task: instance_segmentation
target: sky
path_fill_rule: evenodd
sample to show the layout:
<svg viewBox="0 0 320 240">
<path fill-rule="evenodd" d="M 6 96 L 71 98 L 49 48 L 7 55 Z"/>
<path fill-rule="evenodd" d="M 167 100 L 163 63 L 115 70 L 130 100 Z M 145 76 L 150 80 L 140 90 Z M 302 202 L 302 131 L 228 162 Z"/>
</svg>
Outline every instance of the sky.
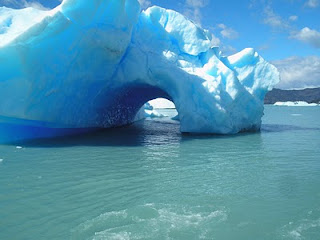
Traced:
<svg viewBox="0 0 320 240">
<path fill-rule="evenodd" d="M 220 47 L 222 51 L 225 55 L 229 55 L 239 51 L 247 47 L 251 47 L 258 51 L 261 56 L 272 63 L 279 69 L 282 81 L 275 87 L 283 89 L 298 89 L 310 87 L 320 87 L 320 0 L 139 0 L 143 9 L 153 5 L 157 5 L 166 8 L 175 10 L 185 15 L 191 20 L 202 27 L 211 31 L 214 36 L 215 44 Z M 0 6 L 5 6 L 14 8 L 33 7 L 48 9 L 52 8 L 60 4 L 62 0 L 0 0 Z"/>
</svg>

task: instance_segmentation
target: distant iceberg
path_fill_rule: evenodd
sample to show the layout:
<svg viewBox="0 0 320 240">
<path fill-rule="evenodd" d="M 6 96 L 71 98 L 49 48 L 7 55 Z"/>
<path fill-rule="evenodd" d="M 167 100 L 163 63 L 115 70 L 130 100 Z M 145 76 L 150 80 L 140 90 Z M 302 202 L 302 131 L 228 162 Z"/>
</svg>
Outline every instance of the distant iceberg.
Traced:
<svg viewBox="0 0 320 240">
<path fill-rule="evenodd" d="M 57 8 L 47 11 L 30 8 L 15 10 L 4 7 L 0 8 L 0 116 L 8 122 L 51 128 L 105 128 L 125 125 L 132 123 L 142 106 L 148 101 L 159 97 L 168 99 L 174 103 L 178 112 L 182 132 L 232 134 L 248 130 L 259 130 L 263 113 L 263 101 L 266 94 L 279 80 L 279 74 L 276 68 L 267 62 L 253 49 L 249 48 L 229 57 L 223 56 L 218 48 L 213 45 L 212 34 L 196 25 L 178 12 L 154 6 L 142 12 L 138 0 L 65 0 Z"/>
<path fill-rule="evenodd" d="M 304 101 L 298 101 L 290 102 L 292 101 L 289 101 L 285 102 L 277 102 L 273 105 L 278 106 L 319 106 L 319 104 L 313 103 L 308 103 Z"/>
<path fill-rule="evenodd" d="M 134 121 L 138 121 L 147 118 L 162 118 L 167 116 L 163 114 L 162 114 L 156 110 L 155 110 L 153 106 L 152 106 L 149 102 L 145 104 L 136 115 Z"/>
</svg>

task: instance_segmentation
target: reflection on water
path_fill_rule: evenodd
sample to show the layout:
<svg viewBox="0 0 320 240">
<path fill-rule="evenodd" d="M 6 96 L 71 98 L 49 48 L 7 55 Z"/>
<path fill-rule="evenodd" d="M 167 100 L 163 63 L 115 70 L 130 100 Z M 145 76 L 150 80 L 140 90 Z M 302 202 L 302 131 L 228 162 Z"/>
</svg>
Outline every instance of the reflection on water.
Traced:
<svg viewBox="0 0 320 240">
<path fill-rule="evenodd" d="M 85 146 L 133 146 L 154 145 L 172 143 L 197 139 L 212 139 L 233 138 L 242 137 L 246 135 L 254 135 L 261 134 L 260 132 L 254 133 L 250 132 L 233 135 L 199 134 L 182 134 L 179 129 L 180 127 L 178 122 L 170 121 L 166 122 L 166 118 L 159 121 L 152 121 L 150 120 L 137 122 L 129 126 L 110 129 L 62 129 L 59 131 L 49 128 L 41 128 L 22 126 L 19 127 L 7 124 L 0 124 L 0 143 L 17 145 L 22 144 L 26 146 L 49 147 L 63 147 L 80 145 Z M 302 127 L 293 125 L 273 124 L 263 124 L 261 128 L 262 133 L 274 132 L 314 130 L 319 132 L 320 128 Z M 67 134 L 67 136 L 55 136 Z"/>
<path fill-rule="evenodd" d="M 261 131 L 264 132 L 276 132 L 291 131 L 302 130 L 300 131 L 309 130 L 319 131 L 320 129 L 320 128 L 304 127 L 297 126 L 293 125 L 275 124 L 263 124 L 261 128 Z"/>
<path fill-rule="evenodd" d="M 163 109 L 163 114 L 169 116 L 164 118 L 142 121 L 137 122 L 129 126 L 110 129 L 59 129 L 43 127 L 26 126 L 4 123 L 0 121 L 0 143 L 15 144 L 23 144 L 27 146 L 50 147 L 63 147 L 80 145 L 85 146 L 135 146 L 152 145 L 174 143 L 196 139 L 214 139 L 242 137 L 246 135 L 253 135 L 287 131 L 303 131 L 308 130 L 315 131 L 319 131 L 320 127 L 304 126 L 297 124 L 271 124 L 266 121 L 262 124 L 261 132 L 253 133 L 252 132 L 233 135 L 197 134 L 181 134 L 179 130 L 180 126 L 178 121 L 170 119 L 176 115 L 176 111 L 172 109 Z M 301 115 L 303 114 L 290 114 L 292 116 Z M 266 110 L 271 109 L 268 106 Z"/>
</svg>

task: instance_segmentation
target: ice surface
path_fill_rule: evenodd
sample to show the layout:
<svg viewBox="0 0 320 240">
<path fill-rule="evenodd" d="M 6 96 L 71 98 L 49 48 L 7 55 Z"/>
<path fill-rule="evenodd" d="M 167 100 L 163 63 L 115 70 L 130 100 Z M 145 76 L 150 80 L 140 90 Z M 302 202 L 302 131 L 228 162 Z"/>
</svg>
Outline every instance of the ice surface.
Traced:
<svg viewBox="0 0 320 240">
<path fill-rule="evenodd" d="M 15 123 L 54 128 L 87 128 L 120 126 L 132 123 L 143 105 L 150 100 L 161 97 L 173 101 L 178 111 L 182 132 L 230 134 L 248 130 L 256 130 L 260 128 L 265 94 L 279 81 L 279 74 L 276 68 L 267 62 L 253 50 L 249 48 L 229 57 L 222 56 L 218 47 L 213 46 L 210 32 L 199 27 L 179 13 L 158 7 L 153 7 L 141 12 L 138 0 L 99 0 L 95 1 L 79 0 L 64 0 L 61 5 L 50 11 L 43 11 L 30 8 L 17 10 L 0 7 L 0 116 Z"/>
</svg>

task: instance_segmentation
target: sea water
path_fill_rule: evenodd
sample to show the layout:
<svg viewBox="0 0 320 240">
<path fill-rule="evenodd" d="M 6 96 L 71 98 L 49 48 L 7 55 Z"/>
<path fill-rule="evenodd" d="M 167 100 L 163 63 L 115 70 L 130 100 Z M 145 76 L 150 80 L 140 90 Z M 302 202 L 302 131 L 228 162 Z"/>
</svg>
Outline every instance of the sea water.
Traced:
<svg viewBox="0 0 320 240">
<path fill-rule="evenodd" d="M 229 136 L 201 135 L 184 135 L 179 132 L 179 123 L 168 118 L 141 121 L 128 127 L 91 133 L 78 136 L 0 145 L 0 239 L 184 239 L 245 239 L 320 239 L 320 107 L 284 107 L 266 106 L 261 133 L 246 133 Z M 175 114 L 173 110 L 161 110 L 170 117 Z"/>
</svg>

